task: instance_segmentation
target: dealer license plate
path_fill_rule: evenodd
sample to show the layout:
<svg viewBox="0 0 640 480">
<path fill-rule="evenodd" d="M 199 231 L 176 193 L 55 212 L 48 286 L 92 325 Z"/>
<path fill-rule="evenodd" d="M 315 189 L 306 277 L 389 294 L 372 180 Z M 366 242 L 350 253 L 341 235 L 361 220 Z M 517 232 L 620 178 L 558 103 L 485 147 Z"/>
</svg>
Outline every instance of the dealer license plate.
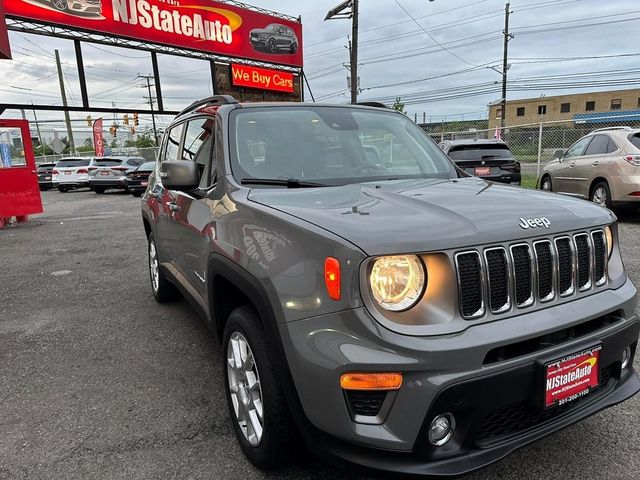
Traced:
<svg viewBox="0 0 640 480">
<path fill-rule="evenodd" d="M 545 407 L 560 406 L 588 395 L 592 389 L 599 386 L 600 354 L 602 346 L 597 346 L 590 349 L 568 356 L 545 365 Z"/>
<path fill-rule="evenodd" d="M 102 171 L 101 174 L 103 176 L 108 176 L 110 173 L 107 171 Z"/>
<path fill-rule="evenodd" d="M 148 186 L 148 182 L 144 181 L 143 180 L 140 184 L 140 185 L 145 187 Z"/>
<path fill-rule="evenodd" d="M 71 171 L 67 171 L 63 173 L 66 175 L 70 175 L 73 173 Z"/>
<path fill-rule="evenodd" d="M 475 167 L 475 175 L 478 176 L 485 176 L 489 175 L 491 170 L 490 167 Z"/>
</svg>

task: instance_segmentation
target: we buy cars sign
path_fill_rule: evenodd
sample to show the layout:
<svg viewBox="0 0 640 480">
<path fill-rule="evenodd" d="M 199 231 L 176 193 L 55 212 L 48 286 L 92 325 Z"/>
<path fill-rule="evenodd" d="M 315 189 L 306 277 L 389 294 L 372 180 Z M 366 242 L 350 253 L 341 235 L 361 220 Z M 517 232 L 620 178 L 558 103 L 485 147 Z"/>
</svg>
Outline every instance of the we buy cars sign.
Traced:
<svg viewBox="0 0 640 480">
<path fill-rule="evenodd" d="M 294 87 L 293 74 L 289 72 L 232 64 L 232 81 L 233 85 L 254 88 L 292 93 L 294 92 Z"/>
<path fill-rule="evenodd" d="M 222 55 L 301 67 L 303 63 L 302 46 L 302 25 L 298 22 L 216 1 L 200 0 L 68 0 L 66 9 L 58 9 L 54 0 L 12 0 L 5 3 L 6 14 L 11 17 L 115 36 Z"/>
</svg>

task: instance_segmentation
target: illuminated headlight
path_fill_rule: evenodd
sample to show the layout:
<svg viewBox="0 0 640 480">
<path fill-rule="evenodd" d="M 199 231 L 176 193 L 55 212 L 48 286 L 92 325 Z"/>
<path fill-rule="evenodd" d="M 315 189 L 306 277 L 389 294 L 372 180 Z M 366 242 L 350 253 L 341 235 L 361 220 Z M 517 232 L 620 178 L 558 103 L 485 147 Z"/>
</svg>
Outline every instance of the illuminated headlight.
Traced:
<svg viewBox="0 0 640 480">
<path fill-rule="evenodd" d="M 376 302 L 384 309 L 392 311 L 402 311 L 410 308 L 418 302 L 424 290 L 426 273 L 421 260 L 415 255 L 395 256 L 380 257 L 374 261 L 369 278 L 371 291 Z"/>
<path fill-rule="evenodd" d="M 607 248 L 608 256 L 610 259 L 613 249 L 613 234 L 611 226 L 607 225 L 604 230 Z"/>
</svg>

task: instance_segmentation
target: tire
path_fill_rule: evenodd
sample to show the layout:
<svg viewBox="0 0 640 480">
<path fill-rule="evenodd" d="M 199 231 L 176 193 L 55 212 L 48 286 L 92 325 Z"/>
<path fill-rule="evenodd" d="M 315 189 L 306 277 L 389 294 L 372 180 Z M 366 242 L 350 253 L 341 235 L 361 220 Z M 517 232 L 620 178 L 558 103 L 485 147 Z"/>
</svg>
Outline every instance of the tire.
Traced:
<svg viewBox="0 0 640 480">
<path fill-rule="evenodd" d="M 256 313 L 250 307 L 244 306 L 236 309 L 231 313 L 226 323 L 223 336 L 223 345 L 225 388 L 230 414 L 236 436 L 245 455 L 256 467 L 265 470 L 270 470 L 286 465 L 290 460 L 297 444 L 297 435 L 280 385 L 275 374 L 273 354 Z M 239 420 L 239 415 L 243 417 L 248 416 L 255 420 L 247 422 Z M 244 357 L 239 365 L 233 352 L 240 352 L 239 357 Z M 259 424 L 263 431 L 259 434 L 259 428 L 250 427 Z M 242 343 L 249 347 L 243 350 Z M 251 382 L 258 387 L 251 388 Z M 258 416 L 261 408 L 262 419 Z M 248 399 L 243 403 L 242 398 Z"/>
<path fill-rule="evenodd" d="M 68 1 L 66 0 L 52 0 L 52 4 L 55 9 L 63 12 L 68 10 Z"/>
<path fill-rule="evenodd" d="M 59 186 L 58 189 L 59 192 L 61 193 L 65 193 L 69 190 L 68 189 L 67 187 Z"/>
<path fill-rule="evenodd" d="M 153 233 L 150 233 L 148 239 L 148 259 L 150 279 L 152 291 L 155 298 L 158 303 L 164 303 L 176 300 L 179 296 L 179 293 L 176 287 L 170 282 L 166 278 L 160 267 L 156 245 Z"/>
<path fill-rule="evenodd" d="M 590 196 L 590 200 L 594 203 L 601 206 L 611 209 L 611 196 L 610 189 L 606 181 L 600 181 L 593 186 L 591 190 Z"/>
<path fill-rule="evenodd" d="M 546 175 L 544 177 L 543 175 L 540 185 L 540 189 L 544 191 L 547 191 L 552 192 L 552 181 L 550 177 L 551 176 Z"/>
<path fill-rule="evenodd" d="M 276 41 L 272 38 L 269 42 L 268 44 L 269 50 L 272 53 L 276 53 L 278 49 Z"/>
<path fill-rule="evenodd" d="M 291 44 L 290 48 L 290 52 L 291 54 L 295 54 L 297 52 L 298 48 L 297 42 L 296 44 L 295 42 Z"/>
<path fill-rule="evenodd" d="M 136 197 L 137 198 L 142 196 L 142 192 L 140 192 L 134 191 L 136 192 L 132 192 L 133 197 Z"/>
<path fill-rule="evenodd" d="M 92 186 L 93 191 L 97 194 L 103 194 L 105 191 L 106 190 L 105 187 L 94 186 L 93 188 Z"/>
</svg>

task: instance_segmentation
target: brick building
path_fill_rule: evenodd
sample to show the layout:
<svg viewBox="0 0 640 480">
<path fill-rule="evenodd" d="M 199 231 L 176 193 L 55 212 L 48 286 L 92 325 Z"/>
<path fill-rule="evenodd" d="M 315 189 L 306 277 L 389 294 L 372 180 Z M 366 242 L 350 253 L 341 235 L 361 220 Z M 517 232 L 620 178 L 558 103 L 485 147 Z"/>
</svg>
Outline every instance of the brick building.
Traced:
<svg viewBox="0 0 640 480">
<path fill-rule="evenodd" d="M 637 122 L 640 118 L 640 89 L 628 89 L 612 91 L 583 93 L 566 95 L 550 96 L 507 101 L 505 123 L 507 127 L 539 123 L 541 121 L 548 121 L 567 120 L 567 123 L 592 123 L 587 120 L 593 117 L 612 118 L 626 122 L 638 115 Z M 500 125 L 501 111 L 500 101 L 489 104 L 489 129 L 494 129 Z M 610 112 L 611 116 L 603 115 Z"/>
</svg>

